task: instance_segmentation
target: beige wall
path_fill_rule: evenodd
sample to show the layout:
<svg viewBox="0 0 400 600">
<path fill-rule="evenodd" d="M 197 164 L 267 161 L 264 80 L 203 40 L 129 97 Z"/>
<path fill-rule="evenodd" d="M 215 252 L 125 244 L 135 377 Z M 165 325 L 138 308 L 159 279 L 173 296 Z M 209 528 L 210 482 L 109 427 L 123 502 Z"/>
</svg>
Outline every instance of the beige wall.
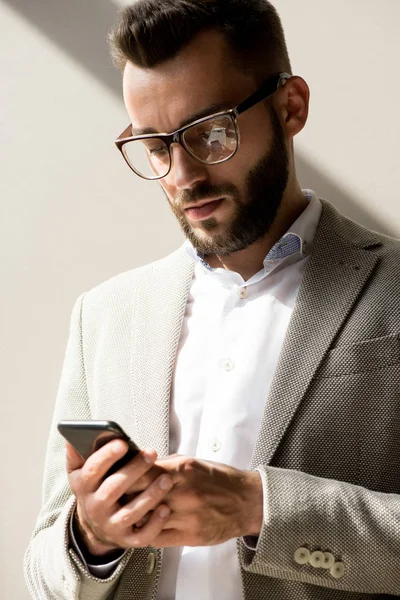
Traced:
<svg viewBox="0 0 400 600">
<path fill-rule="evenodd" d="M 112 143 L 128 122 L 121 99 L 119 77 L 108 60 L 104 37 L 115 16 L 116 5 L 110 0 L 0 0 L 0 201 L 1 211 L 0 228 L 3 292 L 0 296 L 3 434 L 2 438 L 2 486 L 1 579 L 3 586 L 2 599 L 28 600 L 22 577 L 22 558 L 39 506 L 44 449 L 64 351 L 71 305 L 78 294 L 116 273 L 162 256 L 180 243 L 182 237 L 156 185 L 141 182 L 128 171 Z M 378 13 L 373 0 L 337 0 L 333 4 L 316 0 L 276 0 L 286 28 L 295 73 L 305 76 L 313 92 L 309 124 L 297 142 L 299 171 L 302 183 L 317 190 L 349 215 L 378 230 L 400 235 L 399 183 L 397 142 L 400 132 L 397 104 L 400 91 L 395 58 L 400 52 L 400 3 L 396 0 L 381 0 Z"/>
</svg>

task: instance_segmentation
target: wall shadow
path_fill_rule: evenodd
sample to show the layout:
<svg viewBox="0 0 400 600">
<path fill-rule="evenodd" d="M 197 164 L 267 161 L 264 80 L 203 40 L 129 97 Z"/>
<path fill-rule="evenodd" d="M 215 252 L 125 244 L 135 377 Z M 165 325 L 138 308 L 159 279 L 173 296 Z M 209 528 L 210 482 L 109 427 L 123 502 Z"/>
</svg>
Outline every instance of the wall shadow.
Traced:
<svg viewBox="0 0 400 600">
<path fill-rule="evenodd" d="M 327 200 L 332 204 L 342 213 L 351 219 L 372 230 L 393 237 L 399 237 L 395 228 L 391 228 L 385 221 L 377 218 L 363 204 L 363 200 L 345 190 L 332 178 L 316 169 L 305 155 L 298 151 L 296 153 L 296 165 L 298 178 L 303 188 L 311 188 L 322 198 Z"/>
<path fill-rule="evenodd" d="M 110 0 L 3 0 L 57 45 L 85 68 L 90 76 L 94 76 L 114 94 L 122 103 L 121 75 L 113 66 L 108 53 L 107 34 L 115 21 L 120 7 Z M 396 237 L 396 231 L 370 213 L 363 205 L 362 198 L 356 198 L 340 187 L 333 179 L 317 170 L 305 156 L 298 152 L 296 160 L 299 179 L 303 187 L 312 188 L 322 197 L 328 200 L 347 216 L 373 230 Z"/>
<path fill-rule="evenodd" d="M 77 62 L 93 76 L 94 76 L 114 94 L 122 100 L 121 75 L 113 65 L 108 53 L 107 35 L 116 20 L 118 11 L 121 7 L 115 4 L 110 0 L 2 0 L 16 11 Z"/>
</svg>

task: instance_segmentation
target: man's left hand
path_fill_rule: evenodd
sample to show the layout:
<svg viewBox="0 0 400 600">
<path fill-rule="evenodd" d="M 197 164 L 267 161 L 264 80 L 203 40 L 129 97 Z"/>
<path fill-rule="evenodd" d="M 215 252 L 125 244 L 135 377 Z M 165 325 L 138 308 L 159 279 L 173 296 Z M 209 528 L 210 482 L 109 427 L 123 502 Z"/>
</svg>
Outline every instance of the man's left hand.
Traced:
<svg viewBox="0 0 400 600">
<path fill-rule="evenodd" d="M 162 531 L 152 543 L 152 547 L 185 546 L 205 546 L 219 544 L 229 539 L 244 536 L 258 536 L 262 527 L 263 511 L 263 494 L 260 474 L 256 471 L 242 471 L 223 464 L 176 455 L 156 461 L 173 479 L 174 485 L 163 501 L 170 507 L 171 514 Z"/>
</svg>

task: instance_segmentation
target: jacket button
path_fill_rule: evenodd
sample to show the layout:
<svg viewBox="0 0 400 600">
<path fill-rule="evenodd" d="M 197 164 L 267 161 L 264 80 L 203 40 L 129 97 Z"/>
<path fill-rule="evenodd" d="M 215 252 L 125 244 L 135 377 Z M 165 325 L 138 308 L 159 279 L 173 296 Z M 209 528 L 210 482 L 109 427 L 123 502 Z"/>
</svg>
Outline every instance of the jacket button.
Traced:
<svg viewBox="0 0 400 600">
<path fill-rule="evenodd" d="M 344 575 L 344 564 L 341 562 L 335 562 L 331 568 L 330 573 L 333 578 L 338 579 L 342 578 Z"/>
<path fill-rule="evenodd" d="M 322 566 L 322 568 L 330 570 L 333 566 L 335 562 L 335 558 L 333 554 L 329 552 L 324 552 L 324 556 L 325 558 L 324 563 Z"/>
<path fill-rule="evenodd" d="M 156 555 L 154 552 L 150 552 L 148 555 L 146 565 L 146 573 L 150 575 L 151 574 L 153 573 L 155 568 L 156 562 Z"/>
<path fill-rule="evenodd" d="M 300 547 L 295 551 L 294 556 L 294 560 L 297 564 L 302 565 L 306 564 L 309 562 L 310 558 L 310 552 L 307 548 L 303 547 Z"/>
<path fill-rule="evenodd" d="M 309 561 L 309 563 L 312 567 L 317 568 L 322 568 L 324 564 L 325 560 L 325 557 L 323 552 L 319 551 L 314 551 L 311 555 Z"/>
</svg>

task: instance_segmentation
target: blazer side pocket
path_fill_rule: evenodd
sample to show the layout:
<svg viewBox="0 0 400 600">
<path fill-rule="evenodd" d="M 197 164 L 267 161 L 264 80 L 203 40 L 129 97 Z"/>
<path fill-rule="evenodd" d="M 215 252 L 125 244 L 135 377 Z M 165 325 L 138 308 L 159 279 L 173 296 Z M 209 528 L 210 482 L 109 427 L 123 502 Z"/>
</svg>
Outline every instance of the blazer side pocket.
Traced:
<svg viewBox="0 0 400 600">
<path fill-rule="evenodd" d="M 340 346 L 335 348 L 328 352 L 316 374 L 316 378 L 322 378 L 337 377 L 348 374 L 370 372 L 400 363 L 400 332 L 386 336 L 367 340 L 356 343 L 349 346 Z"/>
</svg>

